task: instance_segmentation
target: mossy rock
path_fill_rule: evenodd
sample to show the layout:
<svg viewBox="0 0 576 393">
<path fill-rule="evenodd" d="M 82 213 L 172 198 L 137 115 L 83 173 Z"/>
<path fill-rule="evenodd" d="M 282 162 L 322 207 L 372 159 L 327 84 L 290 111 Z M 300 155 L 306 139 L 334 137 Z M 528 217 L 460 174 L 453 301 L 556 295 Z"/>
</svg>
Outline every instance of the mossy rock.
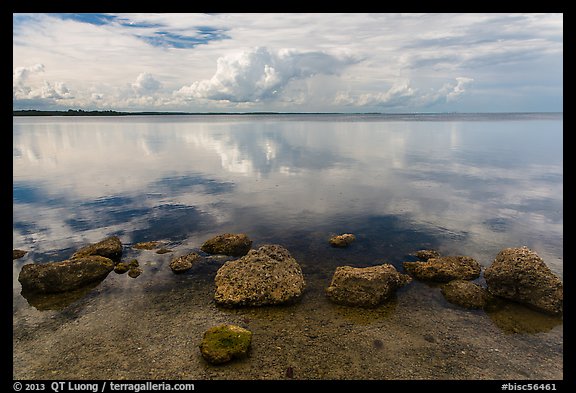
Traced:
<svg viewBox="0 0 576 393">
<path fill-rule="evenodd" d="M 122 274 L 126 273 L 130 270 L 130 266 L 124 262 L 119 262 L 121 263 L 116 264 L 114 268 L 114 272 L 118 274 Z"/>
<path fill-rule="evenodd" d="M 202 355 L 205 360 L 212 364 L 220 364 L 228 362 L 235 358 L 241 358 L 247 356 L 251 344 L 252 332 L 239 326 L 225 324 L 210 328 L 204 334 L 203 339 L 199 347 Z"/>
<path fill-rule="evenodd" d="M 130 267 L 130 268 L 128 272 L 128 276 L 132 278 L 136 278 L 142 273 L 142 269 L 138 267 Z"/>
</svg>

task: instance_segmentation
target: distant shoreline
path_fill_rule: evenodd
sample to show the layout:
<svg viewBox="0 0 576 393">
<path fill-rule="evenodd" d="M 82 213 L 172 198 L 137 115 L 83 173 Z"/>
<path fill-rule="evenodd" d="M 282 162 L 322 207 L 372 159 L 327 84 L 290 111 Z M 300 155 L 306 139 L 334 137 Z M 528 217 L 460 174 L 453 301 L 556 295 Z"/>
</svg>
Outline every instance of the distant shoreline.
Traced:
<svg viewBox="0 0 576 393">
<path fill-rule="evenodd" d="M 257 112 L 172 112 L 152 111 L 130 112 L 107 110 L 104 111 L 98 110 L 89 111 L 68 109 L 70 110 L 13 110 L 13 116 L 157 116 L 159 115 L 164 116 L 168 115 L 173 116 L 200 116 L 213 115 L 217 116 L 234 115 L 312 115 L 316 116 L 320 115 L 359 116 L 388 116 L 392 117 L 403 116 L 457 116 L 480 115 L 561 115 L 564 112 L 480 112 L 476 113 L 444 112 L 426 112 L 404 113 L 358 112 L 359 113 L 336 112 L 271 112 L 267 111 Z"/>
</svg>

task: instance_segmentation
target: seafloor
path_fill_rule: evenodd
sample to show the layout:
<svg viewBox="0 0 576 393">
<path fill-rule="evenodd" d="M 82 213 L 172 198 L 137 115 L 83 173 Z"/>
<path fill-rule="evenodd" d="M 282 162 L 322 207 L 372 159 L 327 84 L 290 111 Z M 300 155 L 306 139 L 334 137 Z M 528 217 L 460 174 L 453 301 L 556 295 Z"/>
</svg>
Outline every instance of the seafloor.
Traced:
<svg viewBox="0 0 576 393">
<path fill-rule="evenodd" d="M 167 266 L 172 257 L 190 252 L 190 245 L 181 244 L 172 247 L 173 253 L 161 255 L 149 250 L 132 251 L 144 272 L 136 279 L 113 273 L 81 299 L 59 309 L 39 311 L 14 290 L 13 333 L 13 379 L 197 380 L 228 379 L 256 380 L 267 379 L 303 379 L 406 380 L 419 379 L 452 380 L 498 379 L 511 380 L 563 380 L 563 321 L 509 302 L 493 311 L 469 310 L 448 303 L 443 297 L 438 286 L 415 281 L 399 290 L 394 299 L 377 308 L 367 309 L 335 305 L 326 298 L 324 291 L 338 262 L 317 262 L 318 255 L 294 255 L 301 264 L 307 286 L 301 300 L 293 305 L 229 309 L 216 306 L 213 299 L 215 273 L 227 258 L 206 258 L 183 275 L 174 275 Z M 254 332 L 249 357 L 218 366 L 209 365 L 202 357 L 198 348 L 205 330 L 220 323 L 236 324 Z"/>
</svg>

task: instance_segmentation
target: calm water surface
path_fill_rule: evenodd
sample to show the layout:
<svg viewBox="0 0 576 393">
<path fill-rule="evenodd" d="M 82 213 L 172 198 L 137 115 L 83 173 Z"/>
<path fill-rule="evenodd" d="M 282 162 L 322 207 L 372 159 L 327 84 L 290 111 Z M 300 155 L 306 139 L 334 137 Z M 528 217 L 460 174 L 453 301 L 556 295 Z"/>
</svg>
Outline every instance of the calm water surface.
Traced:
<svg viewBox="0 0 576 393">
<path fill-rule="evenodd" d="M 77 248 L 116 234 L 125 246 L 148 240 L 162 240 L 174 250 L 197 249 L 208 237 L 227 232 L 248 233 L 256 247 L 268 243 L 283 244 L 302 264 L 304 273 L 329 278 L 337 265 L 366 266 L 389 262 L 401 269 L 401 263 L 418 249 L 435 248 L 445 255 L 470 255 L 487 267 L 502 248 L 526 245 L 536 251 L 556 274 L 563 277 L 563 122 L 561 114 L 527 114 L 523 115 L 430 115 L 402 116 L 288 115 L 88 117 L 13 117 L 13 248 L 29 251 L 24 258 L 13 262 L 14 314 L 32 307 L 20 296 L 19 271 L 24 263 L 67 259 Z M 330 235 L 347 232 L 356 234 L 358 240 L 347 250 L 332 250 L 326 242 Z M 42 318 L 42 312 L 30 311 L 25 318 Z M 160 269 L 167 278 L 172 272 Z M 142 280 L 152 287 L 156 283 Z"/>
<path fill-rule="evenodd" d="M 29 250 L 36 261 L 55 253 L 64 253 L 116 233 L 124 243 L 164 239 L 175 242 L 235 231 L 248 233 L 255 242 L 308 243 L 310 236 L 326 237 L 333 233 L 353 232 L 361 239 L 356 246 L 369 254 L 373 245 L 387 243 L 389 253 L 380 256 L 398 263 L 406 254 L 423 247 L 434 247 L 447 254 L 456 253 L 477 257 L 486 266 L 501 248 L 526 245 L 538 252 L 556 274 L 562 275 L 563 197 L 562 115 L 503 115 L 383 118 L 378 116 L 219 116 L 75 118 L 61 117 L 13 118 L 13 247 Z"/>
</svg>

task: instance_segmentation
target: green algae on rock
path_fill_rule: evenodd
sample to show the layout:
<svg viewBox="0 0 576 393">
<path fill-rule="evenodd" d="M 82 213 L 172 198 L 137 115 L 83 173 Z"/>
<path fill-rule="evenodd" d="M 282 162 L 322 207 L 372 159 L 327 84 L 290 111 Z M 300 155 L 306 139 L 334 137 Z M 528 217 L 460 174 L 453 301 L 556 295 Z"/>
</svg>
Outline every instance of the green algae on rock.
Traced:
<svg viewBox="0 0 576 393">
<path fill-rule="evenodd" d="M 120 262 L 116 264 L 114 268 L 114 272 L 118 274 L 122 274 L 126 273 L 130 270 L 130 266 L 124 262 Z"/>
<path fill-rule="evenodd" d="M 128 276 L 132 278 L 137 278 L 143 271 L 142 269 L 136 266 L 131 266 L 128 272 Z"/>
<path fill-rule="evenodd" d="M 235 358 L 241 358 L 247 356 L 251 344 L 252 336 L 252 332 L 239 326 L 227 324 L 223 324 L 209 329 L 204 333 L 203 339 L 199 347 L 202 355 L 205 360 L 212 364 L 220 364 L 228 362 Z"/>
</svg>

